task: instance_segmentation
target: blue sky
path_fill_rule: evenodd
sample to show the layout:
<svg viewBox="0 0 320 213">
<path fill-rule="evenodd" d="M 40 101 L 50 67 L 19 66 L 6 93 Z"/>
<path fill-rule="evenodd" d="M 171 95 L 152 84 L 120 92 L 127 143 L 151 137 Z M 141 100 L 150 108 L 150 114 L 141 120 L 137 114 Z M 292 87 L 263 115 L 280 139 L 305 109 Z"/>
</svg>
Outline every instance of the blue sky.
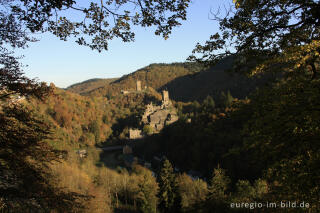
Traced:
<svg viewBox="0 0 320 213">
<path fill-rule="evenodd" d="M 40 41 L 32 44 L 26 49 L 18 52 L 25 56 L 21 62 L 29 66 L 25 68 L 25 74 L 29 77 L 33 78 L 37 77 L 40 81 L 53 82 L 56 86 L 64 88 L 72 84 L 93 78 L 107 78 L 120 77 L 152 63 L 160 63 L 183 62 L 191 53 L 197 42 L 203 42 L 207 40 L 210 35 L 218 31 L 218 23 L 208 19 L 211 7 L 215 12 L 219 5 L 229 4 L 232 0 L 193 0 L 188 11 L 187 21 L 184 21 L 181 26 L 174 29 L 169 39 L 165 40 L 161 37 L 154 35 L 154 29 L 148 28 L 134 27 L 136 35 L 135 42 L 128 43 L 124 43 L 119 40 L 110 41 L 109 46 L 109 50 L 100 53 L 93 51 L 87 47 L 80 46 L 72 41 L 61 41 L 53 35 L 48 33 L 39 35 Z"/>
</svg>

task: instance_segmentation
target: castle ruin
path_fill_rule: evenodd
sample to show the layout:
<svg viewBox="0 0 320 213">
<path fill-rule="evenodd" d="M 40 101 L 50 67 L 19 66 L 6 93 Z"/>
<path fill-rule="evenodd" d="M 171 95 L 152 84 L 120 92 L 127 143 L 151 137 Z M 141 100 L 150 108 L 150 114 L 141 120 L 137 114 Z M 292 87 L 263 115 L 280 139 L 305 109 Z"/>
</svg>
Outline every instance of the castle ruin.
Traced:
<svg viewBox="0 0 320 213">
<path fill-rule="evenodd" d="M 143 137 L 142 132 L 141 130 L 137 129 L 129 129 L 129 139 L 138 139 Z"/>
<path fill-rule="evenodd" d="M 160 106 L 156 106 L 151 103 L 146 106 L 146 109 L 142 117 L 142 123 L 146 125 L 150 125 L 153 129 L 156 132 L 160 132 L 161 129 L 166 125 L 168 125 L 178 120 L 178 118 L 177 113 L 170 100 L 168 91 L 163 90 L 165 91 L 162 91 L 162 103 Z"/>
<path fill-rule="evenodd" d="M 163 91 L 162 92 L 162 100 L 161 105 L 154 105 L 151 101 L 151 103 L 146 105 L 146 108 L 143 115 L 142 114 L 141 124 L 144 125 L 148 125 L 152 128 L 154 133 L 157 133 L 161 131 L 164 127 L 165 126 L 175 122 L 178 120 L 177 110 L 173 107 L 172 103 L 169 98 L 169 92 L 165 90 Z M 138 139 L 143 137 L 143 134 L 141 130 L 137 129 L 129 129 L 129 139 Z"/>
<path fill-rule="evenodd" d="M 141 91 L 141 81 L 137 80 L 139 81 L 136 81 L 136 91 Z"/>
<path fill-rule="evenodd" d="M 162 106 L 164 107 L 168 107 L 170 102 L 169 96 L 169 92 L 167 90 L 163 90 L 162 93 Z"/>
<path fill-rule="evenodd" d="M 140 92 L 142 91 L 142 85 L 140 80 L 137 80 L 136 83 L 136 90 L 132 89 L 125 90 L 121 90 L 121 94 L 126 95 L 131 93 Z"/>
</svg>

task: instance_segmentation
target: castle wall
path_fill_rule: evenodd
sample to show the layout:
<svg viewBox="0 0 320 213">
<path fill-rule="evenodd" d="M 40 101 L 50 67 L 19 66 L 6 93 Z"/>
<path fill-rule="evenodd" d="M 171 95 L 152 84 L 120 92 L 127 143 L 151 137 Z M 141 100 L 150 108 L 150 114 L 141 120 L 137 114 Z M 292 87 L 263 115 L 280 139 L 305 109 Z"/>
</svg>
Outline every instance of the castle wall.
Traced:
<svg viewBox="0 0 320 213">
<path fill-rule="evenodd" d="M 129 139 L 138 139 L 143 137 L 142 132 L 141 130 L 137 129 L 129 129 Z"/>
</svg>

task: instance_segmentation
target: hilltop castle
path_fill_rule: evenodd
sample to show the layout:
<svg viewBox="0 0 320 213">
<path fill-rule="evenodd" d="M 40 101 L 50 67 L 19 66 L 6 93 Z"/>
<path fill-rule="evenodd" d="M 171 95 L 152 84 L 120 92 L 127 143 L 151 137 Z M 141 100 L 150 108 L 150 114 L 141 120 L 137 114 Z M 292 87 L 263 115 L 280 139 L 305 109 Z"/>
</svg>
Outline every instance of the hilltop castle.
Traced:
<svg viewBox="0 0 320 213">
<path fill-rule="evenodd" d="M 142 123 L 146 125 L 150 125 L 153 129 L 155 132 L 159 132 L 164 126 L 172 123 L 178 120 L 178 117 L 176 111 L 172 105 L 172 104 L 169 98 L 169 94 L 168 91 L 163 90 L 165 91 L 162 91 L 162 104 L 154 107 L 153 103 L 148 104 L 144 113 L 142 117 Z"/>
<path fill-rule="evenodd" d="M 162 101 L 161 105 L 153 105 L 153 103 L 146 105 L 146 109 L 142 117 L 141 123 L 145 125 L 149 125 L 153 130 L 154 134 L 160 132 L 163 127 L 172 123 L 173 123 L 178 120 L 178 118 L 176 110 L 173 106 L 169 98 L 169 92 L 165 90 L 163 91 L 162 92 Z M 129 137 L 130 139 L 134 139 L 141 138 L 142 134 L 141 130 L 135 129 L 130 129 L 129 132 Z"/>
<path fill-rule="evenodd" d="M 134 89 L 125 90 L 121 90 L 121 94 L 128 95 L 126 94 L 140 92 L 142 91 L 142 84 L 140 80 L 137 80 L 136 83 L 136 87 L 135 91 Z M 146 89 L 147 87 L 145 86 L 144 88 Z"/>
</svg>

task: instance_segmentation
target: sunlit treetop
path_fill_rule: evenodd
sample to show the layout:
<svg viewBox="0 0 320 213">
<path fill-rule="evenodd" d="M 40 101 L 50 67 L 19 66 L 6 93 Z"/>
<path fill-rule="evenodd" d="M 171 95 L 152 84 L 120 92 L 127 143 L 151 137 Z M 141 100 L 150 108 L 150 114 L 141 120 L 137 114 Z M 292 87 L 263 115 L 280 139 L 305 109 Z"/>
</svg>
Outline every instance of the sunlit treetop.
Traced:
<svg viewBox="0 0 320 213">
<path fill-rule="evenodd" d="M 233 0 L 234 5 L 227 10 L 225 17 L 220 17 L 218 13 L 212 14 L 213 19 L 219 21 L 221 32 L 213 35 L 210 38 L 204 45 L 198 44 L 193 52 L 195 54 L 188 59 L 213 63 L 228 55 L 236 55 L 242 57 L 238 57 L 238 67 L 239 71 L 251 71 L 256 72 L 256 69 L 250 69 L 250 65 L 255 66 L 266 59 L 279 57 L 282 53 L 294 47 L 307 46 L 299 50 L 308 49 L 308 45 L 312 45 L 314 50 L 319 53 L 319 46 L 315 47 L 314 46 L 320 38 L 320 4 L 319 0 L 308 0 L 304 1 L 294 0 Z M 313 63 L 318 59 L 314 58 L 309 58 L 309 64 Z M 251 63 L 251 59 L 255 59 L 255 63 Z M 307 54 L 301 52 L 300 55 Z M 248 69 L 242 69 L 244 66 Z"/>
</svg>

